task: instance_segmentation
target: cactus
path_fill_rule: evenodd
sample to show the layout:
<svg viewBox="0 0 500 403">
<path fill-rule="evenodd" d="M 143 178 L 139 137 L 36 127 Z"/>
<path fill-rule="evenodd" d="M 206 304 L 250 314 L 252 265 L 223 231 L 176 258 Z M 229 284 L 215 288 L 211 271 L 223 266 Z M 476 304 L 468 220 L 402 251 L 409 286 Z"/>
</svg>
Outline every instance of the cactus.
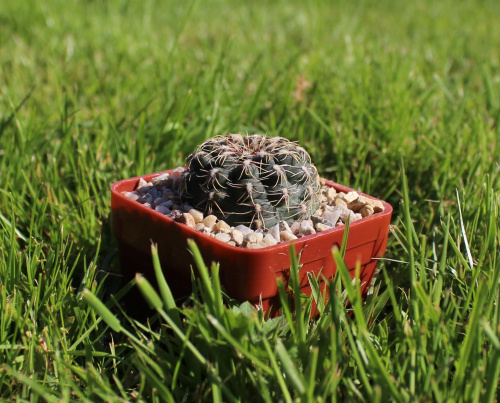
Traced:
<svg viewBox="0 0 500 403">
<path fill-rule="evenodd" d="M 268 229 L 283 220 L 289 223 L 310 217 L 319 206 L 318 196 L 320 188 L 319 179 L 316 167 L 312 164 L 309 154 L 297 144 L 281 137 L 268 137 L 260 135 L 243 136 L 237 133 L 224 136 L 217 136 L 206 141 L 198 147 L 196 151 L 187 158 L 187 168 L 182 176 L 179 188 L 181 199 L 207 214 L 212 214 L 232 225 L 244 224 L 250 227 Z"/>
</svg>

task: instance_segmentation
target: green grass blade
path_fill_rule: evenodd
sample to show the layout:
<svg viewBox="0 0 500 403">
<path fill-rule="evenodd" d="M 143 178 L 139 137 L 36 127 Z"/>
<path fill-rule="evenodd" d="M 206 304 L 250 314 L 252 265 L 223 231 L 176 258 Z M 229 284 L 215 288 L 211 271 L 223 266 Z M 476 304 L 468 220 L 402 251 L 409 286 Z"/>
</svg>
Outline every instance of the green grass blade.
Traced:
<svg viewBox="0 0 500 403">
<path fill-rule="evenodd" d="M 283 366 L 283 370 L 286 374 L 295 390 L 301 395 L 305 393 L 306 391 L 304 383 L 304 379 L 297 369 L 295 365 L 282 342 L 278 339 L 276 343 L 276 352 Z"/>
<path fill-rule="evenodd" d="M 105 304 L 100 301 L 90 290 L 84 289 L 82 293 L 82 297 L 91 308 L 105 321 L 107 325 L 115 331 L 119 333 L 122 329 L 120 320 L 107 308 Z"/>
<path fill-rule="evenodd" d="M 158 252 L 157 245 L 151 244 L 151 249 L 153 264 L 155 275 L 157 281 L 160 294 L 167 310 L 176 308 L 176 304 L 172 294 L 170 288 L 167 283 L 161 267 Z"/>
</svg>

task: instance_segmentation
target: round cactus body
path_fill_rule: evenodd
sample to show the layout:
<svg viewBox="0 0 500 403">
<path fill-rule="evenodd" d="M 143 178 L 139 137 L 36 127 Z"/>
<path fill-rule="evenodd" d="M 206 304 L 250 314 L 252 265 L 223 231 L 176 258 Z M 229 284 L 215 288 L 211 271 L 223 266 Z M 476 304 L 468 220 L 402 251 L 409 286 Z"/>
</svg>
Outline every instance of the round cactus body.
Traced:
<svg viewBox="0 0 500 403">
<path fill-rule="evenodd" d="M 243 136 L 237 133 L 224 136 L 217 136 L 204 142 L 187 160 L 187 169 L 181 178 L 180 195 L 182 199 L 207 214 L 212 214 L 232 225 L 241 224 L 258 228 L 269 228 L 281 221 L 292 222 L 297 220 L 309 218 L 319 206 L 318 195 L 320 188 L 318 173 L 307 152 L 297 144 L 281 137 L 268 137 L 260 135 Z"/>
</svg>

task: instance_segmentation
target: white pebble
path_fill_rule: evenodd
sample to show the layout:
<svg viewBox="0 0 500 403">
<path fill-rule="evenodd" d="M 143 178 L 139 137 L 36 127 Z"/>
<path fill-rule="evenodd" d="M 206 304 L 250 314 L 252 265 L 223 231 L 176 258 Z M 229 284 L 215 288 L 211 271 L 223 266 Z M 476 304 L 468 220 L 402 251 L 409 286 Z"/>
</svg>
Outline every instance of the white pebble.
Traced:
<svg viewBox="0 0 500 403">
<path fill-rule="evenodd" d="M 234 228 L 239 231 L 244 235 L 246 235 L 253 231 L 248 227 L 243 225 L 239 225 Z"/>
<path fill-rule="evenodd" d="M 171 171 L 170 176 L 170 177 L 175 178 L 180 178 L 185 170 L 183 167 L 178 167 Z"/>
<path fill-rule="evenodd" d="M 203 224 L 207 227 L 212 227 L 217 221 L 217 217 L 216 217 L 213 215 L 209 215 L 202 220 Z"/>
<path fill-rule="evenodd" d="M 231 239 L 231 237 L 228 233 L 220 232 L 216 234 L 215 235 L 215 239 L 216 239 L 222 242 L 226 243 L 230 241 Z"/>
<path fill-rule="evenodd" d="M 353 213 L 351 216 L 351 221 L 356 221 L 361 219 L 364 217 L 359 213 Z"/>
<path fill-rule="evenodd" d="M 128 198 L 134 201 L 137 201 L 139 199 L 139 195 L 135 192 L 127 192 L 126 191 L 125 196 Z"/>
<path fill-rule="evenodd" d="M 215 232 L 222 232 L 229 233 L 231 229 L 229 225 L 225 221 L 221 220 L 214 225 L 213 230 Z"/>
<path fill-rule="evenodd" d="M 285 230 L 280 232 L 280 238 L 282 241 L 286 241 L 293 240 L 297 239 L 297 235 L 296 237 L 290 230 Z"/>
<path fill-rule="evenodd" d="M 374 214 L 374 209 L 371 205 L 367 204 L 360 209 L 360 214 L 364 217 L 366 217 Z"/>
<path fill-rule="evenodd" d="M 198 210 L 194 209 L 191 209 L 187 212 L 192 215 L 194 219 L 197 224 L 202 222 L 204 217 L 203 218 L 203 213 Z"/>
<path fill-rule="evenodd" d="M 144 187 L 148 187 L 148 183 L 142 178 L 140 178 L 137 187 L 139 189 Z"/>
<path fill-rule="evenodd" d="M 315 227 L 318 232 L 321 232 L 332 228 L 333 227 L 317 222 L 319 223 L 316 223 Z"/>
<path fill-rule="evenodd" d="M 312 234 L 316 233 L 315 229 L 311 220 L 303 220 L 300 226 L 299 234 L 303 236 L 311 235 Z"/>
<path fill-rule="evenodd" d="M 278 242 L 273 235 L 269 234 L 268 234 L 263 238 L 262 242 L 269 246 L 273 246 L 277 244 Z"/>
<path fill-rule="evenodd" d="M 290 231 L 290 227 L 286 221 L 280 221 L 279 226 L 280 232 L 283 231 Z"/>
<path fill-rule="evenodd" d="M 233 229 L 231 233 L 233 241 L 234 241 L 238 246 L 242 244 L 244 240 L 244 236 L 242 232 L 236 229 Z"/>
<path fill-rule="evenodd" d="M 266 246 L 259 243 L 249 243 L 245 246 L 249 249 L 259 249 L 264 247 Z"/>
<path fill-rule="evenodd" d="M 300 226 L 300 222 L 296 222 L 298 221 L 295 222 L 294 221 L 290 227 L 290 231 L 295 235 L 297 235 L 299 233 L 301 225 Z"/>
<path fill-rule="evenodd" d="M 254 231 L 254 233 L 256 238 L 256 242 L 261 242 L 264 236 L 262 230 L 258 230 Z"/>
<path fill-rule="evenodd" d="M 257 235 L 253 232 L 249 233 L 244 236 L 244 241 L 248 243 L 256 243 L 257 241 Z"/>
<path fill-rule="evenodd" d="M 342 198 L 347 204 L 354 202 L 357 198 L 358 200 L 359 195 L 358 193 L 354 191 L 351 191 L 344 195 L 344 197 Z"/>
<path fill-rule="evenodd" d="M 378 213 L 384 211 L 385 209 L 385 208 L 382 202 L 379 200 L 370 199 L 366 198 L 367 204 L 368 204 L 373 207 L 374 211 L 374 213 Z"/>
<path fill-rule="evenodd" d="M 274 239 L 278 242 L 280 242 L 280 226 L 281 225 L 277 224 L 271 228 L 268 233 L 269 234 L 274 237 Z"/>
<path fill-rule="evenodd" d="M 327 197 L 327 202 L 329 202 L 333 201 L 336 195 L 336 191 L 335 188 L 331 187 L 328 187 L 325 193 L 326 199 Z"/>
</svg>

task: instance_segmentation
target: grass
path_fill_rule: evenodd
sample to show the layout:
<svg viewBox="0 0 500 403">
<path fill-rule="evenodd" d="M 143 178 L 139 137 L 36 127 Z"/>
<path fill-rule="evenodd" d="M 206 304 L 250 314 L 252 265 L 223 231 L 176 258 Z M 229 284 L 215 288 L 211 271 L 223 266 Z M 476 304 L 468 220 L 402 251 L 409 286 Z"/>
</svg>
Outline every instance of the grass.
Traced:
<svg viewBox="0 0 500 403">
<path fill-rule="evenodd" d="M 0 1 L 0 398 L 21 401 L 130 401 L 360 400 L 365 401 L 500 401 L 499 215 L 500 57 L 500 5 L 493 1 L 362 1 L 348 4 L 322 1 L 187 2 L 175 5 L 154 1 Z M 109 227 L 109 185 L 116 180 L 177 167 L 197 144 L 213 135 L 230 132 L 264 132 L 300 141 L 310 152 L 322 175 L 386 200 L 395 207 L 390 239 L 372 294 L 362 303 L 346 275 L 340 254 L 334 254 L 340 271 L 331 290 L 345 288 L 343 293 L 332 292 L 316 321 L 306 320 L 312 299 L 301 297 L 301 314 L 268 320 L 246 303 L 222 306 L 216 266 L 209 268 L 198 260 L 197 267 L 204 275 L 188 306 L 173 306 L 165 283 L 157 296 L 141 276 L 129 285 L 121 284 L 115 243 Z M 148 323 L 130 320 L 118 302 L 131 287 L 139 287 L 157 313 Z"/>
</svg>

